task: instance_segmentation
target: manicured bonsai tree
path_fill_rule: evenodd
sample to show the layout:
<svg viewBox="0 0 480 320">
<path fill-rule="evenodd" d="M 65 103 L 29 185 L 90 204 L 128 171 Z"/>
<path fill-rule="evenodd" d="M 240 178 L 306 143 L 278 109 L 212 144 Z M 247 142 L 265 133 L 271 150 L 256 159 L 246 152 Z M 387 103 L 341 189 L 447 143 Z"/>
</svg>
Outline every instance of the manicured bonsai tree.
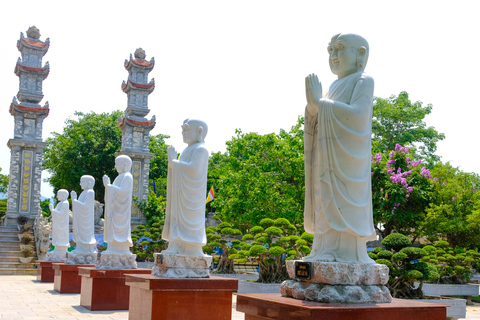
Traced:
<svg viewBox="0 0 480 320">
<path fill-rule="evenodd" d="M 308 254 L 311 250 L 309 246 L 313 240 L 313 235 L 305 233 L 300 236 L 296 235 L 297 228 L 284 218 L 280 218 L 275 220 L 267 218 L 260 221 L 260 226 L 255 226 L 250 229 L 248 233 L 244 235 L 242 239 L 245 243 L 240 251 L 234 254 L 230 255 L 229 259 L 239 259 L 238 263 L 250 261 L 257 261 L 259 265 L 259 277 L 258 282 L 267 283 L 277 283 L 289 278 L 286 270 L 285 261 L 291 259 L 299 259 Z"/>
<path fill-rule="evenodd" d="M 242 234 L 239 229 L 233 228 L 231 224 L 224 222 L 219 224 L 218 228 L 212 227 L 206 227 L 207 243 L 203 248 L 203 250 L 206 254 L 213 255 L 214 261 L 217 266 L 214 271 L 214 273 L 235 273 L 233 266 L 235 261 L 228 259 L 229 255 L 237 253 L 242 248 L 240 240 L 234 238 L 234 237 Z M 220 251 L 220 255 L 218 259 L 214 254 L 217 250 Z"/>
<path fill-rule="evenodd" d="M 377 263 L 389 266 L 389 280 L 387 285 L 393 298 L 420 299 L 424 297 L 422 289 L 424 281 L 433 281 L 439 278 L 439 274 L 435 265 L 421 260 L 419 260 L 428 255 L 426 250 L 416 247 L 412 247 L 410 241 L 407 236 L 397 233 L 392 233 L 383 239 L 381 243 L 387 249 L 376 248 L 368 254 Z M 420 283 L 416 289 L 415 282 Z"/>
<path fill-rule="evenodd" d="M 421 260 L 422 262 L 426 262 L 434 264 L 438 270 L 439 274 L 439 278 L 434 281 L 428 281 L 433 283 L 450 284 L 463 284 L 468 283 L 473 275 L 473 264 L 480 264 L 480 254 L 477 249 L 475 250 L 468 250 L 458 247 L 452 248 L 447 241 L 438 241 L 432 245 L 428 245 L 423 248 L 427 253 Z"/>
<path fill-rule="evenodd" d="M 161 230 L 163 229 L 163 225 L 164 221 L 162 220 L 159 222 L 154 222 L 149 229 L 143 225 L 138 225 L 132 232 L 132 239 L 133 243 L 132 252 L 137 255 L 137 261 L 153 261 L 153 254 L 161 252 L 166 246 L 166 242 L 161 239 Z"/>
</svg>

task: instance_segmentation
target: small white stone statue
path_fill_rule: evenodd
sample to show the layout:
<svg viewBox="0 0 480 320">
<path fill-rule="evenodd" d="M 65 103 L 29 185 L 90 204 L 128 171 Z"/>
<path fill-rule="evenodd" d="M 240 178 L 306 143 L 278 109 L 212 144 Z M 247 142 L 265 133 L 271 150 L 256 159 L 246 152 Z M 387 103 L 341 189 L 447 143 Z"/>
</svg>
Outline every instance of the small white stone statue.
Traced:
<svg viewBox="0 0 480 320">
<path fill-rule="evenodd" d="M 67 250 L 69 246 L 69 212 L 68 191 L 64 189 L 60 189 L 57 193 L 58 204 L 55 209 L 51 203 L 49 206 L 51 212 L 52 220 L 52 243 L 54 247 L 55 247 L 53 251 L 47 253 L 46 260 L 49 261 L 65 261 L 66 257 Z"/>
<path fill-rule="evenodd" d="M 311 254 L 303 259 L 307 261 L 374 263 L 367 255 L 366 241 L 376 239 L 373 221 L 371 187 L 371 131 L 373 102 L 374 80 L 363 72 L 367 62 L 369 51 L 368 43 L 363 37 L 353 34 L 337 34 L 331 40 L 328 46 L 330 69 L 339 78 L 332 83 L 327 94 L 323 96 L 322 87 L 316 75 L 312 74 L 306 78 L 306 90 L 307 104 L 305 112 L 305 203 L 304 216 L 305 230 L 315 235 Z"/>
<path fill-rule="evenodd" d="M 132 164 L 131 158 L 125 155 L 120 155 L 115 160 L 115 168 L 119 174 L 112 185 L 108 176 L 104 175 L 103 180 L 105 188 L 105 211 L 104 240 L 108 245 L 106 251 L 101 254 L 100 259 L 96 266 L 97 268 L 116 269 L 131 269 L 136 268 L 135 255 L 131 253 L 129 248 L 133 246 L 131 235 L 131 212 L 133 185 L 133 178 L 130 172 Z"/>
<path fill-rule="evenodd" d="M 203 253 L 202 248 L 206 243 L 205 222 L 205 213 L 207 182 L 207 176 L 209 152 L 205 146 L 204 141 L 208 131 L 207 123 L 199 120 L 188 119 L 183 122 L 182 129 L 183 141 L 188 145 L 177 160 L 177 153 L 172 145 L 168 149 L 167 203 L 166 210 L 166 215 L 162 238 L 168 241 L 168 249 L 163 251 L 159 254 L 154 254 L 155 264 L 152 270 L 152 275 L 167 278 L 208 278 L 212 257 Z"/>
<path fill-rule="evenodd" d="M 193 256 L 205 256 L 201 248 L 206 244 L 205 223 L 205 213 L 207 178 L 209 152 L 205 146 L 204 140 L 208 130 L 207 124 L 203 121 L 186 119 L 182 126 L 183 141 L 188 145 L 177 161 L 177 153 L 172 145 L 168 149 L 167 203 L 165 223 L 162 235 L 163 239 L 169 242 L 168 249 L 161 252 L 168 254 L 177 254 Z"/>
<path fill-rule="evenodd" d="M 75 191 L 71 191 L 73 218 L 73 239 L 76 243 L 76 248 L 68 254 L 68 258 L 67 263 L 76 264 L 95 263 L 96 259 L 96 242 L 94 234 L 94 208 L 95 194 L 93 188 L 96 180 L 90 175 L 83 175 L 80 180 L 80 185 L 83 191 L 78 199 Z"/>
</svg>

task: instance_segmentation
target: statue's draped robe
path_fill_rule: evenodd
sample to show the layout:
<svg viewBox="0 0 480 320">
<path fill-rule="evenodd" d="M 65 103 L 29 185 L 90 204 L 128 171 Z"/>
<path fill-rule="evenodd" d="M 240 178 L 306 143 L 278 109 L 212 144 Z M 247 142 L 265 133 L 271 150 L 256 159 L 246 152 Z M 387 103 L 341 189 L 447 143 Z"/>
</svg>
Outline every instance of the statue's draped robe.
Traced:
<svg viewBox="0 0 480 320">
<path fill-rule="evenodd" d="M 167 201 L 165 225 L 162 234 L 162 238 L 168 241 L 180 239 L 186 242 L 201 244 L 206 244 L 205 223 L 205 212 L 207 180 L 208 160 L 208 151 L 205 147 L 204 143 L 196 143 L 186 148 L 182 153 L 178 161 L 173 161 L 169 166 L 167 180 Z"/>
<path fill-rule="evenodd" d="M 120 243 L 128 243 L 130 247 L 133 246 L 131 235 L 131 210 L 133 186 L 133 178 L 131 172 L 126 172 L 117 176 L 112 185 L 107 185 L 105 195 L 105 213 L 104 236 L 104 242 L 110 243 L 114 240 Z"/>
<path fill-rule="evenodd" d="M 77 201 L 72 201 L 73 221 L 73 239 L 77 244 L 77 249 L 79 248 L 78 244 L 83 245 L 91 245 L 96 243 L 94 235 L 94 193 L 93 189 L 87 189 L 81 193 Z"/>
<path fill-rule="evenodd" d="M 305 177 L 306 181 L 304 219 L 305 230 L 310 233 L 314 233 L 322 243 L 319 251 L 328 251 L 327 249 L 342 248 L 341 239 L 341 234 L 349 235 L 351 239 L 376 240 L 373 222 L 372 204 L 371 195 L 371 130 L 373 103 L 373 79 L 362 72 L 358 72 L 333 82 L 325 99 L 321 99 L 317 115 L 310 115 L 306 109 L 305 118 Z M 366 252 L 358 252 L 355 260 L 370 259 L 365 258 Z M 343 244 L 345 250 L 351 250 L 348 244 Z M 341 256 L 337 258 L 338 262 L 342 260 Z"/>
<path fill-rule="evenodd" d="M 58 203 L 57 207 L 53 210 L 52 215 L 52 244 L 55 246 L 69 246 L 69 204 L 68 200 L 65 200 L 59 203 Z"/>
</svg>

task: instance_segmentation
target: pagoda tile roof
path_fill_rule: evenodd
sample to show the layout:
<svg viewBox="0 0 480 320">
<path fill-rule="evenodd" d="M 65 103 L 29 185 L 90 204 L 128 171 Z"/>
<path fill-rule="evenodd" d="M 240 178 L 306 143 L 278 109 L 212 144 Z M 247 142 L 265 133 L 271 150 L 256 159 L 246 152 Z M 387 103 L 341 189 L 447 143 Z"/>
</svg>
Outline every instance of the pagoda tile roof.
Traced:
<svg viewBox="0 0 480 320">
<path fill-rule="evenodd" d="M 22 111 L 29 112 L 42 113 L 47 112 L 47 117 L 50 111 L 49 106 L 43 107 L 33 107 L 23 106 L 15 103 L 11 103 L 9 111 L 12 115 L 13 110 L 16 109 Z"/>
<path fill-rule="evenodd" d="M 38 50 L 43 51 L 43 55 L 47 53 L 50 43 L 48 38 L 45 42 L 44 42 L 31 39 L 27 39 L 22 36 L 17 42 L 17 47 L 19 51 L 22 51 L 22 47 L 24 46 Z"/>
<path fill-rule="evenodd" d="M 129 86 L 140 89 L 152 90 L 153 91 L 155 84 L 156 83 L 146 84 L 140 84 L 132 82 L 131 80 L 126 80 L 128 81 L 124 84 L 122 84 L 122 90 L 125 91 L 126 91 Z"/>
<path fill-rule="evenodd" d="M 26 44 L 36 47 L 43 48 L 49 45 L 49 43 L 46 43 L 39 41 L 34 40 L 30 40 L 22 38 L 21 40 Z"/>
<path fill-rule="evenodd" d="M 153 59 L 149 62 L 145 60 L 137 59 L 130 59 L 129 61 L 125 60 L 126 62 L 126 64 L 124 66 L 128 71 L 131 67 L 131 63 L 132 63 L 139 66 L 145 67 L 148 69 L 153 69 L 154 65 L 154 61 Z"/>
<path fill-rule="evenodd" d="M 122 122 L 118 122 L 118 126 L 120 127 L 125 123 L 127 122 L 128 123 L 145 127 L 154 127 L 156 123 L 155 121 L 146 121 L 134 120 L 127 117 L 122 118 Z"/>
<path fill-rule="evenodd" d="M 35 72 L 40 73 L 46 73 L 45 79 L 47 75 L 48 77 L 49 71 L 49 65 L 47 65 L 43 68 L 40 68 L 25 66 L 17 62 L 16 66 L 15 67 L 14 73 L 18 75 L 18 71 L 22 70 L 23 71 Z"/>
</svg>

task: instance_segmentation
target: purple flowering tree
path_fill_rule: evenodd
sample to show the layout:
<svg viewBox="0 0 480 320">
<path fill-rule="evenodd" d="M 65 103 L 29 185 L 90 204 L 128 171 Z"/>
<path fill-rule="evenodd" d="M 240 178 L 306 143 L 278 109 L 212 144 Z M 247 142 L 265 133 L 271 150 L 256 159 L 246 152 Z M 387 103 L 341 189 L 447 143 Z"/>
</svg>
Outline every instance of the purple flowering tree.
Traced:
<svg viewBox="0 0 480 320">
<path fill-rule="evenodd" d="M 372 197 L 374 221 L 377 230 L 383 238 L 395 231 L 396 232 L 411 235 L 414 239 L 421 235 L 422 229 L 422 223 L 425 217 L 425 210 L 431 200 L 432 178 L 429 169 L 422 164 L 422 160 L 415 160 L 409 149 L 396 143 L 395 149 L 388 153 L 383 154 L 379 153 L 372 155 Z"/>
</svg>

